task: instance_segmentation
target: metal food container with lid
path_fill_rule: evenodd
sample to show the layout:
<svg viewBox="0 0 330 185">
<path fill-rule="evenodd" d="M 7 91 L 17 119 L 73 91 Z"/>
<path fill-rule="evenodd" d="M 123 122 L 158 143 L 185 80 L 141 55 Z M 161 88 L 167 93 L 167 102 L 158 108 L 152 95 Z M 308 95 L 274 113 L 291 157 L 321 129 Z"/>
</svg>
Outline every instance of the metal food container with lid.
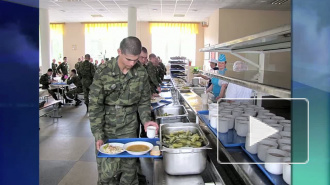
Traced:
<svg viewBox="0 0 330 185">
<path fill-rule="evenodd" d="M 164 169 L 167 174 L 174 175 L 189 175 L 200 174 L 205 170 L 206 166 L 207 158 L 206 149 L 210 149 L 209 146 L 209 142 L 198 124 L 194 123 L 171 123 L 169 124 L 164 124 L 160 125 L 160 148 L 162 152 L 163 156 L 163 161 Z M 164 134 L 169 134 L 178 131 L 183 131 L 189 131 L 193 133 L 193 134 L 197 133 L 202 137 L 203 141 L 202 147 L 196 148 L 189 147 L 175 148 L 168 148 L 162 144 Z"/>
</svg>

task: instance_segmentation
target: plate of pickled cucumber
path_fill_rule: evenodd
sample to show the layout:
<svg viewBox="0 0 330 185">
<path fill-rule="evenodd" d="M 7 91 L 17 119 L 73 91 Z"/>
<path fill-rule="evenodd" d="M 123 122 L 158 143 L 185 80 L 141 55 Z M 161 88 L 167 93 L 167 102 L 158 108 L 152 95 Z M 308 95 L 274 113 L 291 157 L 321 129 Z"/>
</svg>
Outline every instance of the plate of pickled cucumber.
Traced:
<svg viewBox="0 0 330 185">
<path fill-rule="evenodd" d="M 162 142 L 163 145 L 169 148 L 178 148 L 189 147 L 198 148 L 203 146 L 203 140 L 199 133 L 195 133 L 194 134 L 190 131 L 187 131 L 181 130 L 182 131 L 178 131 L 163 135 Z"/>
</svg>

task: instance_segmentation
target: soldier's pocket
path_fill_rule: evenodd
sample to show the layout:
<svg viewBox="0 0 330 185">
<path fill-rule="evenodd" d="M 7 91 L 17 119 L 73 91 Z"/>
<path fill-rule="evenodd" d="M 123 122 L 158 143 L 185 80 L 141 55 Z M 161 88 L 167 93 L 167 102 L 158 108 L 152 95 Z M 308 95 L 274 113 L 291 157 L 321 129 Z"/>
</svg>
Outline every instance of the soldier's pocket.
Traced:
<svg viewBox="0 0 330 185">
<path fill-rule="evenodd" d="M 111 106 L 106 106 L 105 109 L 105 131 L 111 131 L 108 129 L 115 128 L 116 124 L 116 111 L 114 105 L 113 107 Z"/>
<path fill-rule="evenodd" d="M 129 98 L 130 102 L 134 104 L 139 102 L 139 101 L 141 97 L 141 92 L 143 87 L 141 82 L 136 80 L 136 81 L 131 82 L 129 88 Z"/>
</svg>

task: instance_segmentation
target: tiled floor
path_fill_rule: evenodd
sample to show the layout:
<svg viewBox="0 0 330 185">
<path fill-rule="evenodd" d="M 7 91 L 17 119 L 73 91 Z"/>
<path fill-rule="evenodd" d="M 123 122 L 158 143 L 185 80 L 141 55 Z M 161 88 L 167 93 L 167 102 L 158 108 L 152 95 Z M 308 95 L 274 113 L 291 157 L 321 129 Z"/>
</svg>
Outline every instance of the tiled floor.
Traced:
<svg viewBox="0 0 330 185">
<path fill-rule="evenodd" d="M 40 169 L 40 185 L 95 185 L 97 181 L 97 171 L 94 138 L 90 130 L 89 120 L 86 111 L 86 107 L 84 104 L 78 107 L 67 105 L 60 109 L 60 113 L 63 117 L 59 119 L 57 123 L 54 123 L 52 118 L 44 117 L 40 118 L 40 135 L 39 139 Z M 152 173 L 152 163 L 148 162 L 140 162 L 144 172 Z M 147 179 L 150 183 L 152 180 L 150 176 L 147 176 Z"/>
</svg>

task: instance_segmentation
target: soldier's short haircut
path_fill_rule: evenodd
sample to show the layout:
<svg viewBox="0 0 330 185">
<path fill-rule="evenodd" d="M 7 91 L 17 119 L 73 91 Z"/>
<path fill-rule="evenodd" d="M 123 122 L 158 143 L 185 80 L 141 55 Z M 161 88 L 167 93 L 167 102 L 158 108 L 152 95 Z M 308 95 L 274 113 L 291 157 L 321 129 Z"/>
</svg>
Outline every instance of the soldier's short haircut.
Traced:
<svg viewBox="0 0 330 185">
<path fill-rule="evenodd" d="M 134 37 L 130 36 L 122 40 L 120 44 L 120 49 L 123 54 L 128 54 L 135 55 L 140 55 L 142 47 L 141 41 L 136 37 Z"/>
<path fill-rule="evenodd" d="M 63 57 L 63 60 L 67 59 L 67 57 Z"/>
<path fill-rule="evenodd" d="M 90 55 L 88 54 L 86 54 L 85 57 L 86 60 L 90 59 Z"/>
<path fill-rule="evenodd" d="M 144 47 L 142 47 L 141 51 L 144 53 L 148 53 L 147 49 Z"/>
<path fill-rule="evenodd" d="M 50 67 L 47 72 L 53 72 L 53 71 Z"/>
<path fill-rule="evenodd" d="M 149 59 L 152 58 L 156 58 L 156 55 L 152 53 L 149 55 Z"/>
<path fill-rule="evenodd" d="M 70 71 L 76 74 L 76 70 L 74 69 L 73 69 Z"/>
</svg>

